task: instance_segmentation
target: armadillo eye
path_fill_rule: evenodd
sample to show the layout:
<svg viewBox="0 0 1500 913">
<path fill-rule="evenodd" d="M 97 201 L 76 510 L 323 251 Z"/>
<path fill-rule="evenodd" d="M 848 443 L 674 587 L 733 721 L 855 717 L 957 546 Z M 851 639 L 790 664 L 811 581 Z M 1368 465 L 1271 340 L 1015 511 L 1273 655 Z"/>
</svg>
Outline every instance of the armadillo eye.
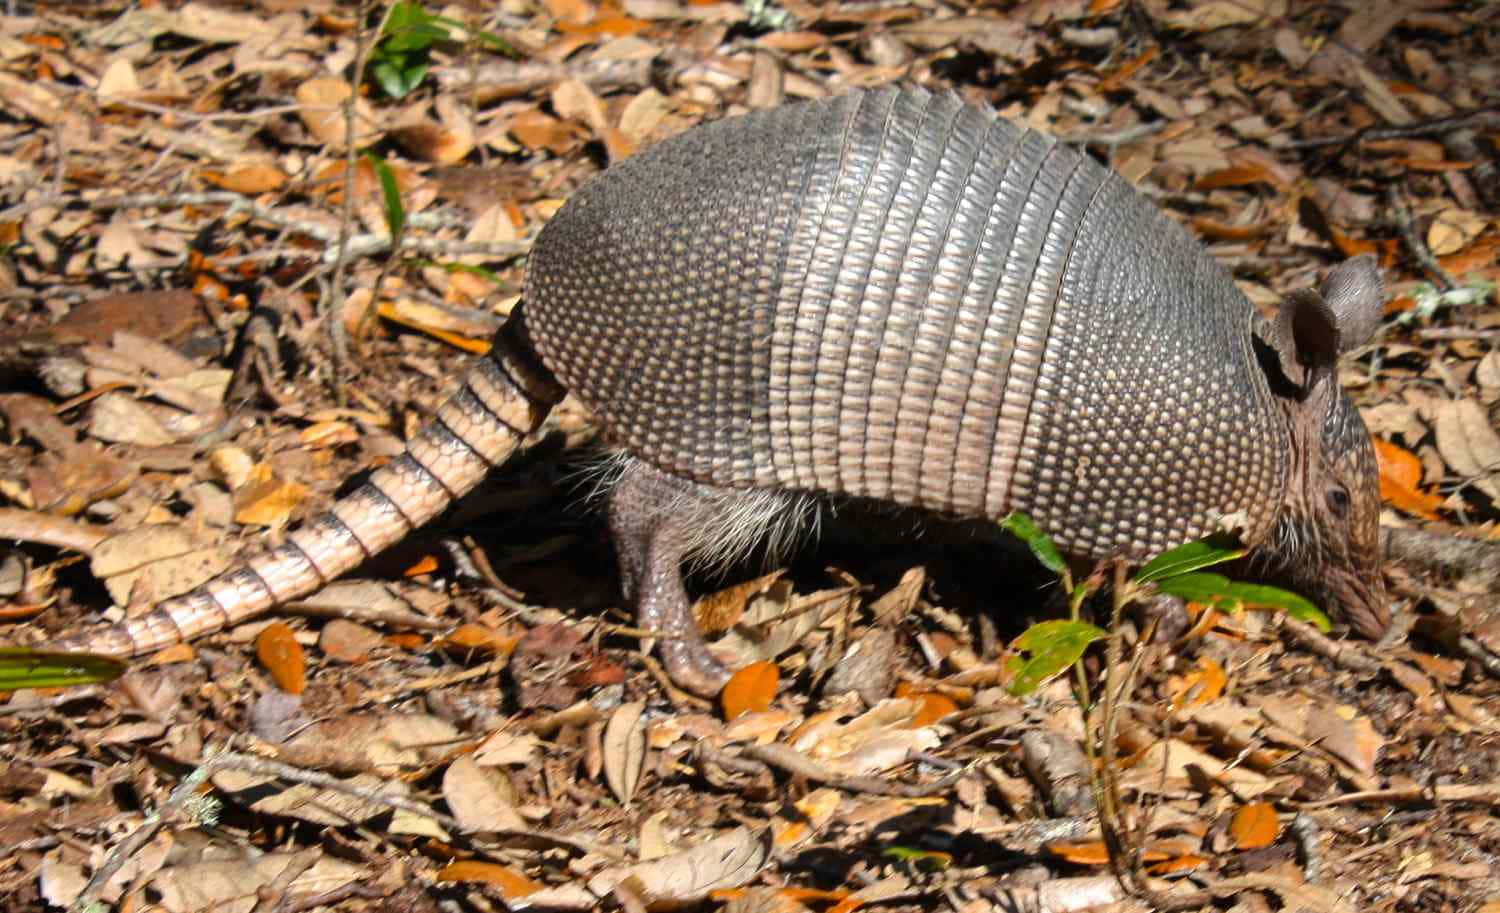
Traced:
<svg viewBox="0 0 1500 913">
<path fill-rule="evenodd" d="M 1342 518 L 1347 515 L 1350 505 L 1350 498 L 1346 489 L 1342 486 L 1332 486 L 1327 493 L 1328 508 L 1338 517 Z"/>
</svg>

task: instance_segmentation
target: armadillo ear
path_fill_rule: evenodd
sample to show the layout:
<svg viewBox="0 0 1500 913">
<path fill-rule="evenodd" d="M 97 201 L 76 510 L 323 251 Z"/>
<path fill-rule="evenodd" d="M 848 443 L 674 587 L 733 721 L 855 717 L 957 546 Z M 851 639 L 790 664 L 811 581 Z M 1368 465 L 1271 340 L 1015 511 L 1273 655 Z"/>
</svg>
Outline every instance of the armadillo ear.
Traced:
<svg viewBox="0 0 1500 913">
<path fill-rule="evenodd" d="M 1366 254 L 1347 260 L 1329 271 L 1319 288 L 1322 297 L 1334 314 L 1339 333 L 1340 355 L 1371 342 L 1383 316 L 1384 294 L 1381 278 L 1374 255 Z"/>
<path fill-rule="evenodd" d="M 1304 396 L 1325 377 L 1334 374 L 1341 349 L 1341 334 L 1337 316 L 1320 293 L 1308 288 L 1291 293 L 1283 300 L 1276 323 L 1274 343 L 1283 372 L 1301 391 Z"/>
</svg>

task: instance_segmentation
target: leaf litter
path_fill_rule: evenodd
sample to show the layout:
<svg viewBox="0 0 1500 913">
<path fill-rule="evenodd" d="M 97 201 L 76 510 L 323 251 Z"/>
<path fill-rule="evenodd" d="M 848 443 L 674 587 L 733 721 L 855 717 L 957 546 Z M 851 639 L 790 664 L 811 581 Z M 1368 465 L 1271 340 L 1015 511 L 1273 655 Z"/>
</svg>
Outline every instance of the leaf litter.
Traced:
<svg viewBox="0 0 1500 913">
<path fill-rule="evenodd" d="M 1380 445 L 1386 527 L 1499 539 L 1500 207 L 1493 156 L 1499 75 L 1482 38 L 1497 13 L 1488 4 L 1316 5 L 1210 0 L 1025 4 L 1000 10 L 934 5 L 522 2 L 426 9 L 454 21 L 400 100 L 351 78 L 362 25 L 349 6 L 256 0 L 234 9 L 204 2 L 24 6 L 0 16 L 0 300 L 4 321 L 0 498 L 10 641 L 25 644 L 155 602 L 325 507 L 359 473 L 390 458 L 517 299 L 528 238 L 598 168 L 708 118 L 897 78 L 953 88 L 1091 150 L 1200 232 L 1252 301 L 1264 305 L 1344 256 L 1376 252 L 1392 292 L 1386 331 L 1343 374 Z M 97 898 L 123 908 L 252 910 L 259 903 L 435 910 L 448 899 L 568 908 L 684 903 L 740 909 L 988 909 L 1126 903 L 1089 808 L 1083 721 L 1066 680 L 1018 700 L 1007 691 L 1006 647 L 1028 619 L 1050 617 L 1044 590 L 1014 582 L 987 551 L 961 540 L 828 547 L 766 577 L 696 583 L 720 653 L 750 670 L 720 710 L 662 688 L 623 621 L 602 530 L 544 458 L 505 472 L 454 513 L 285 616 L 150 657 L 113 684 L 65 691 L 20 687 L 0 707 L 6 750 L 0 890 L 11 910 Z M 1444 559 L 1438 571 L 1392 561 L 1392 587 L 1415 622 L 1390 646 L 1334 641 L 1264 613 L 1202 614 L 1177 642 L 1150 644 L 1117 723 L 1117 773 L 1157 892 L 1202 890 L 1197 908 L 1463 909 L 1500 895 L 1500 728 L 1494 595 Z M 377 149 L 400 194 L 399 239 L 375 164 L 359 156 L 346 202 L 350 98 L 356 147 Z M 343 312 L 325 297 L 349 204 Z M 573 445 L 593 432 L 567 407 L 548 426 Z M 334 322 L 361 332 L 352 359 L 327 343 Z M 269 336 L 247 332 L 261 313 L 275 317 Z"/>
</svg>

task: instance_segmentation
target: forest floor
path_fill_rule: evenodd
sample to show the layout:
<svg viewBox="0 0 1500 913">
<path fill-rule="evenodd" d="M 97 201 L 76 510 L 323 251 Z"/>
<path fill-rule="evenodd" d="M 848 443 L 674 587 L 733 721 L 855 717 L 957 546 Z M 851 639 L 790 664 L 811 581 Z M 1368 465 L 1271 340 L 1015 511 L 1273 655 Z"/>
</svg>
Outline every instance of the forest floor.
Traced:
<svg viewBox="0 0 1500 913">
<path fill-rule="evenodd" d="M 9 910 L 419 911 L 554 908 L 793 910 L 1500 911 L 1500 306 L 1500 5 L 1490 0 L 1302 4 L 1290 0 L 682 2 L 667 0 L 461 0 L 448 6 L 289 0 L 88 2 L 0 3 L 0 640 L 28 647 L 142 610 L 292 530 L 401 451 L 519 299 L 530 239 L 580 185 L 613 162 L 705 120 L 896 81 L 945 89 L 1088 150 L 1188 227 L 1263 311 L 1352 255 L 1376 255 L 1390 295 L 1380 333 L 1340 370 L 1379 452 L 1394 628 L 1379 644 L 1261 610 L 1228 614 L 1195 606 L 1154 633 L 1128 612 L 1078 666 L 1022 698 L 1010 693 L 1015 637 L 1061 605 L 986 534 L 877 515 L 836 526 L 784 568 L 692 581 L 718 649 L 750 665 L 715 702 L 670 687 L 622 605 L 608 535 L 587 491 L 589 416 L 565 403 L 538 444 L 432 523 L 328 589 L 284 609 L 140 658 L 112 682 L 40 689 L 22 668 L 0 706 L 0 905 Z"/>
</svg>

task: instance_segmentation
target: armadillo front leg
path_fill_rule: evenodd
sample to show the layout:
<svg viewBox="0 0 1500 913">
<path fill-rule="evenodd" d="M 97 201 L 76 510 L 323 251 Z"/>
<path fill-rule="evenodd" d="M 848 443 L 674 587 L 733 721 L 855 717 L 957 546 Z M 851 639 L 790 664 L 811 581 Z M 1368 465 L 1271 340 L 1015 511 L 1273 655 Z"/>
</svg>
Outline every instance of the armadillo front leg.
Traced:
<svg viewBox="0 0 1500 913">
<path fill-rule="evenodd" d="M 712 501 L 697 484 L 663 473 L 638 460 L 630 460 L 611 493 L 609 511 L 610 526 L 618 554 L 624 595 L 635 602 L 638 627 L 663 634 L 656 648 L 670 678 L 683 689 L 704 696 L 716 696 L 731 672 L 709 652 L 693 617 L 682 579 L 681 565 L 692 543 L 698 540 L 692 525 L 702 517 L 701 507 Z"/>
</svg>

